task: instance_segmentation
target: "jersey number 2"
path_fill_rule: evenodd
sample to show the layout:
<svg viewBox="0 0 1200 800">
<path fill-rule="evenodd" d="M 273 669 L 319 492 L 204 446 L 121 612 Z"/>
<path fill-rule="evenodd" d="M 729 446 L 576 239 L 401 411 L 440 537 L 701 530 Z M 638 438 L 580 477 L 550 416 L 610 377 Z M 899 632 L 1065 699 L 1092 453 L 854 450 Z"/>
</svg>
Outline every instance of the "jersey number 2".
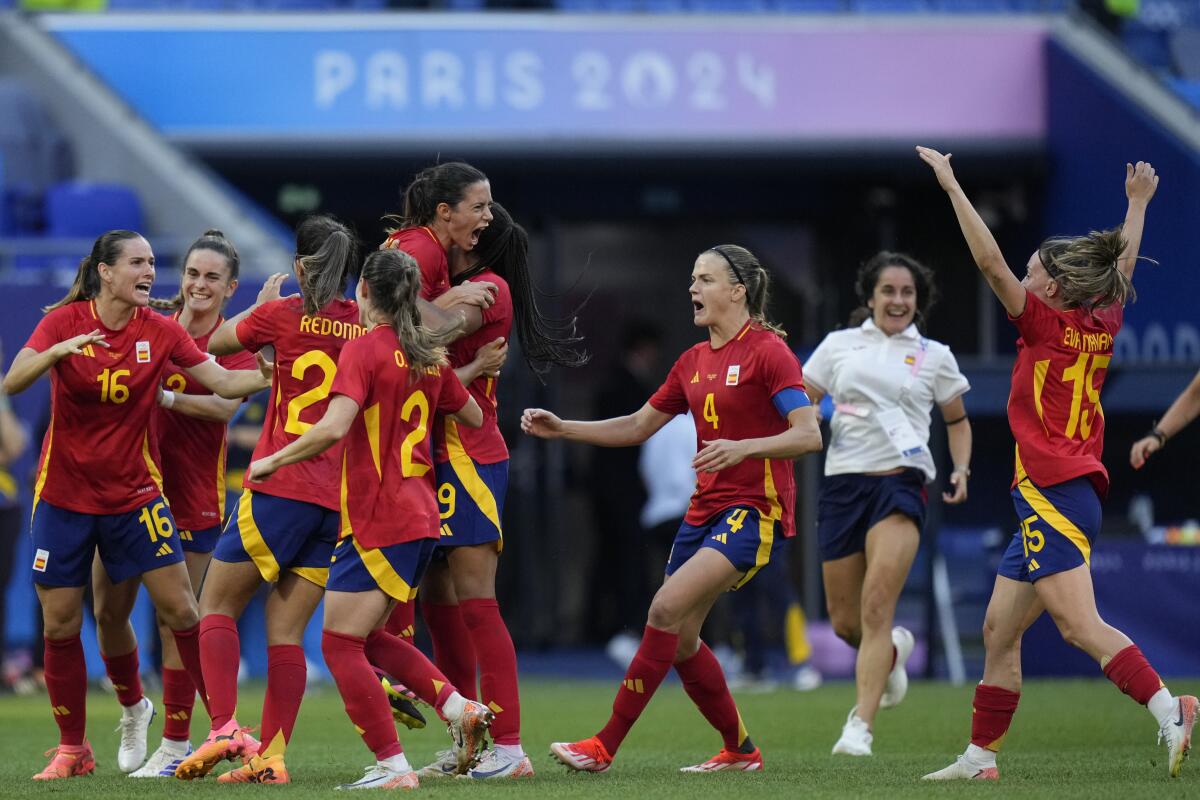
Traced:
<svg viewBox="0 0 1200 800">
<path fill-rule="evenodd" d="M 293 363 L 290 373 L 293 379 L 301 381 L 310 367 L 318 367 L 322 373 L 322 380 L 317 386 L 298 395 L 288 403 L 286 420 L 284 427 L 285 432 L 299 436 L 311 428 L 313 423 L 301 422 L 300 415 L 304 409 L 321 401 L 328 397 L 336 374 L 336 364 L 327 354 L 319 350 L 313 350 L 305 353 Z"/>
</svg>

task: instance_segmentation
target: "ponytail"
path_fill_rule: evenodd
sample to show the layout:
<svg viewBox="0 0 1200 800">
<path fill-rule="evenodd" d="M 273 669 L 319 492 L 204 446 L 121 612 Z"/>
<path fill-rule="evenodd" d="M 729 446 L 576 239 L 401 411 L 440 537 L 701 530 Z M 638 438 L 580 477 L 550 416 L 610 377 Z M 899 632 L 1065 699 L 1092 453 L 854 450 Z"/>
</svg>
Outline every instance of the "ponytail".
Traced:
<svg viewBox="0 0 1200 800">
<path fill-rule="evenodd" d="M 210 250 L 224 257 L 229 273 L 229 282 L 237 280 L 239 275 L 240 258 L 235 247 L 219 229 L 209 229 L 190 245 L 181 262 L 181 272 L 186 271 L 187 264 L 193 252 L 200 250 Z M 176 296 L 169 299 L 151 298 L 149 302 L 150 307 L 159 310 L 177 310 L 184 305 L 182 286 Z"/>
<path fill-rule="evenodd" d="M 313 215 L 302 221 L 296 232 L 296 256 L 302 268 L 301 285 L 305 313 L 311 316 L 316 314 L 329 303 L 344 293 L 348 276 L 357 259 L 358 249 L 357 241 L 346 226 L 332 217 L 325 215 Z"/>
<path fill-rule="evenodd" d="M 1043 242 L 1038 251 L 1039 258 L 1049 277 L 1058 283 L 1065 308 L 1084 307 L 1095 311 L 1115 304 L 1123 305 L 1137 297 L 1129 277 L 1119 269 L 1119 260 L 1127 245 L 1119 226 L 1105 231 L 1093 231 L 1083 237 L 1053 237 Z"/>
<path fill-rule="evenodd" d="M 112 230 L 97 238 L 89 255 L 82 259 L 72 285 L 65 296 L 57 302 L 43 308 L 43 314 L 80 300 L 93 300 L 99 295 L 101 284 L 98 268 L 100 263 L 113 264 L 118 261 L 122 253 L 125 241 L 142 237 L 139 233 L 128 230 Z"/>
<path fill-rule="evenodd" d="M 708 252 L 713 252 L 723 258 L 729 268 L 728 275 L 730 283 L 743 285 L 746 289 L 746 304 L 750 317 L 762 327 L 785 339 L 788 335 L 783 328 L 767 318 L 766 311 L 769 301 L 770 277 L 766 270 L 754 255 L 746 248 L 731 243 L 712 247 Z"/>
<path fill-rule="evenodd" d="M 461 319 L 444 328 L 435 331 L 423 326 L 417 301 L 421 285 L 419 266 L 412 256 L 400 250 L 373 251 L 364 262 L 361 278 L 370 289 L 370 304 L 387 317 L 394 328 L 410 367 L 410 375 L 415 379 L 427 368 L 448 365 L 447 348 L 460 334 L 464 324 Z"/>
<path fill-rule="evenodd" d="M 400 215 L 389 215 L 384 219 L 396 222 L 399 226 L 386 230 L 390 234 L 404 228 L 428 225 L 434 221 L 438 205 L 445 203 L 453 208 L 463 199 L 469 186 L 489 180 L 483 172 L 465 162 L 447 162 L 429 167 L 419 172 L 402 194 L 403 209 Z"/>
</svg>

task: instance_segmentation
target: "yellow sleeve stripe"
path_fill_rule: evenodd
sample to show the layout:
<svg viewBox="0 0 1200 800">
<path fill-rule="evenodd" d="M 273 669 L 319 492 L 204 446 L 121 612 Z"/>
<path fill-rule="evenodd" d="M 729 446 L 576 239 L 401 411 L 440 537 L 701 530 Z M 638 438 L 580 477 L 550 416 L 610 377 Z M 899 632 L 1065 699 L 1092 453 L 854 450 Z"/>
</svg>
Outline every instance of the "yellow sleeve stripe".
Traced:
<svg viewBox="0 0 1200 800">
<path fill-rule="evenodd" d="M 1090 543 L 1085 534 L 1053 505 L 1029 480 L 1025 479 L 1018 484 L 1017 488 L 1027 503 L 1032 507 L 1039 517 L 1065 536 L 1079 549 L 1086 563 L 1090 566 Z"/>
<path fill-rule="evenodd" d="M 54 423 L 52 419 L 47 431 L 45 442 L 45 450 L 44 457 L 40 466 L 34 489 L 32 506 L 31 511 L 31 523 L 47 479 L 52 448 L 54 428 Z"/>
<path fill-rule="evenodd" d="M 455 421 L 446 416 L 445 421 L 446 444 L 452 469 L 468 494 L 487 519 L 503 534 L 496 500 L 490 489 L 480 476 L 473 461 L 465 451 Z"/>
</svg>

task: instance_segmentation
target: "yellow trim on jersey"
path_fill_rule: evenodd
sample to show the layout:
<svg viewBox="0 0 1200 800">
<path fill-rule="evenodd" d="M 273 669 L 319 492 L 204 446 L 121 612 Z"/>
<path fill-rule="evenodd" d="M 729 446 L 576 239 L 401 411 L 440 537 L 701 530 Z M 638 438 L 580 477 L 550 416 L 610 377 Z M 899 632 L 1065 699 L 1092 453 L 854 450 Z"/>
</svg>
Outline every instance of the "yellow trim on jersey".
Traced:
<svg viewBox="0 0 1200 800">
<path fill-rule="evenodd" d="M 149 444 L 149 430 L 144 435 L 143 441 L 142 454 L 150 476 L 152 481 L 161 495 L 163 492 L 163 481 L 161 472 L 152 457 Z M 166 500 L 164 495 L 164 501 Z"/>
<path fill-rule="evenodd" d="M 352 543 L 361 561 L 382 591 L 401 602 L 409 602 L 415 595 L 413 588 L 402 578 L 395 571 L 380 549 L 364 549 L 357 541 L 352 539 Z"/>
<path fill-rule="evenodd" d="M 226 485 L 225 480 L 226 458 L 226 442 L 223 438 L 218 457 L 217 465 L 216 486 L 218 510 L 218 520 L 225 520 L 226 504 Z"/>
<path fill-rule="evenodd" d="M 253 490 L 245 489 L 240 499 L 238 515 L 239 533 L 243 547 L 253 560 L 264 580 L 272 583 L 278 580 L 280 569 L 278 563 L 262 535 L 253 517 L 252 504 Z"/>
<path fill-rule="evenodd" d="M 310 582 L 322 588 L 325 588 L 328 580 L 329 567 L 290 567 L 289 571 Z"/>
<path fill-rule="evenodd" d="M 363 418 L 366 430 L 372 460 L 380 480 L 382 481 L 382 476 L 380 452 L 380 404 L 377 403 L 363 410 Z"/>
<path fill-rule="evenodd" d="M 474 463 L 463 447 L 456 422 L 447 416 L 445 422 L 446 444 L 451 467 L 460 482 L 476 505 L 489 521 L 493 523 L 503 539 L 502 528 L 497 503 L 491 490 L 479 475 Z"/>
<path fill-rule="evenodd" d="M 1064 515 L 1026 478 L 1018 483 L 1017 489 L 1028 504 L 1032 507 L 1039 517 L 1065 536 L 1080 550 L 1086 564 L 1090 566 L 1090 543 L 1084 533 Z"/>
<path fill-rule="evenodd" d="M 347 453 L 343 448 L 343 457 L 339 490 L 339 512 L 340 516 L 339 529 L 339 540 L 346 537 L 353 535 L 353 532 L 348 509 Z"/>
<path fill-rule="evenodd" d="M 1021 460 L 1019 449 L 1019 445 L 1015 445 L 1015 476 L 1018 483 L 1027 479 L 1028 477 Z"/>
<path fill-rule="evenodd" d="M 1034 365 L 1033 376 L 1034 403 L 1037 414 L 1045 432 L 1049 437 L 1049 432 L 1045 422 L 1042 395 L 1047 373 L 1050 363 L 1049 359 L 1036 361 Z"/>
<path fill-rule="evenodd" d="M 31 524 L 45 484 L 47 480 L 52 447 L 54 428 L 54 422 L 52 418 L 46 434 L 45 439 L 45 452 L 35 484 L 33 495 L 33 501 L 31 511 Z"/>
<path fill-rule="evenodd" d="M 767 516 L 760 515 L 759 522 L 759 531 L 760 541 L 756 554 L 755 564 L 733 588 L 737 589 L 746 584 L 764 566 L 769 562 L 774 540 L 776 520 L 782 520 L 782 508 L 779 502 L 773 478 L 770 459 L 764 459 L 764 494 L 770 510 Z"/>
</svg>

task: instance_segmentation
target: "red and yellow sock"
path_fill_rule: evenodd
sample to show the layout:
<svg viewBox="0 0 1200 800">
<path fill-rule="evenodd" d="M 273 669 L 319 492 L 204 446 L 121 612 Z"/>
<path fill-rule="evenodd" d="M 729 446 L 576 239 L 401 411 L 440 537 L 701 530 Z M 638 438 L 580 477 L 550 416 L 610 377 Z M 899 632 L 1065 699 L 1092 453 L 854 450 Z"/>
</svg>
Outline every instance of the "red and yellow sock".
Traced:
<svg viewBox="0 0 1200 800">
<path fill-rule="evenodd" d="M 341 694 L 346 712 L 377 760 L 381 761 L 403 752 L 385 693 L 365 654 L 366 639 L 326 630 L 322 634 L 322 651 L 327 665 Z"/>
<path fill-rule="evenodd" d="M 971 743 L 979 747 L 994 751 L 998 751 L 1006 734 L 1019 703 L 1020 693 L 995 686 L 980 683 L 975 690 L 972 719 Z"/>
<path fill-rule="evenodd" d="M 238 697 L 237 676 L 240 659 L 240 642 L 236 621 L 227 615 L 209 614 L 202 619 L 199 626 L 199 657 L 203 674 L 203 682 L 196 685 L 207 705 L 213 730 L 218 730 L 227 724 L 234 716 Z M 176 632 L 176 642 L 180 642 L 180 636 Z M 193 670 L 188 670 L 195 681 Z M 187 660 L 183 662 L 187 669 Z"/>
<path fill-rule="evenodd" d="M 613 712 L 608 722 L 597 735 L 610 756 L 614 756 L 626 736 L 671 668 L 675 655 L 679 636 L 647 625 L 640 646 L 631 663 L 613 704 Z"/>
<path fill-rule="evenodd" d="M 162 671 L 164 712 L 166 718 L 164 724 L 163 739 L 181 742 L 190 740 L 190 726 L 196 693 L 194 685 L 186 670 L 168 668 L 164 667 Z"/>
<path fill-rule="evenodd" d="M 685 691 L 708 721 L 722 736 L 724 748 L 732 752 L 753 752 L 753 747 L 731 694 L 718 660 L 705 643 L 701 642 L 699 650 L 691 657 L 674 665 L 682 681 Z"/>
<path fill-rule="evenodd" d="M 489 731 L 497 745 L 516 745 L 520 743 L 520 707 L 516 656 L 514 646 L 495 599 L 472 599 L 461 602 L 461 613 L 480 665 L 480 700 L 488 706 L 496 716 Z"/>
<path fill-rule="evenodd" d="M 261 729 L 262 733 L 260 753 L 265 756 L 282 754 L 290 740 L 306 687 L 307 669 L 303 648 L 297 645 L 273 645 L 268 647 L 268 672 L 266 694 L 264 700 Z"/>
<path fill-rule="evenodd" d="M 117 656 L 107 656 L 102 654 L 106 669 L 106 673 L 112 684 L 118 700 L 122 706 L 132 706 L 140 702 L 144 695 L 142 684 L 140 679 L 139 658 L 137 647 L 129 653 Z"/>
<path fill-rule="evenodd" d="M 77 746 L 84 744 L 86 723 L 86 699 L 88 680 L 84 651 L 79 634 L 65 639 L 53 640 L 48 638 L 44 639 L 44 676 L 55 720 L 60 730 L 60 745 Z"/>
<path fill-rule="evenodd" d="M 1104 674 L 1123 692 L 1144 706 L 1164 685 L 1159 676 L 1136 645 L 1131 644 L 1117 653 L 1103 668 Z"/>
<path fill-rule="evenodd" d="M 421 612 L 433 644 L 433 661 L 464 697 L 474 700 L 477 696 L 477 657 L 471 634 L 464 620 L 464 615 L 460 605 L 443 605 L 421 601 Z"/>
</svg>

